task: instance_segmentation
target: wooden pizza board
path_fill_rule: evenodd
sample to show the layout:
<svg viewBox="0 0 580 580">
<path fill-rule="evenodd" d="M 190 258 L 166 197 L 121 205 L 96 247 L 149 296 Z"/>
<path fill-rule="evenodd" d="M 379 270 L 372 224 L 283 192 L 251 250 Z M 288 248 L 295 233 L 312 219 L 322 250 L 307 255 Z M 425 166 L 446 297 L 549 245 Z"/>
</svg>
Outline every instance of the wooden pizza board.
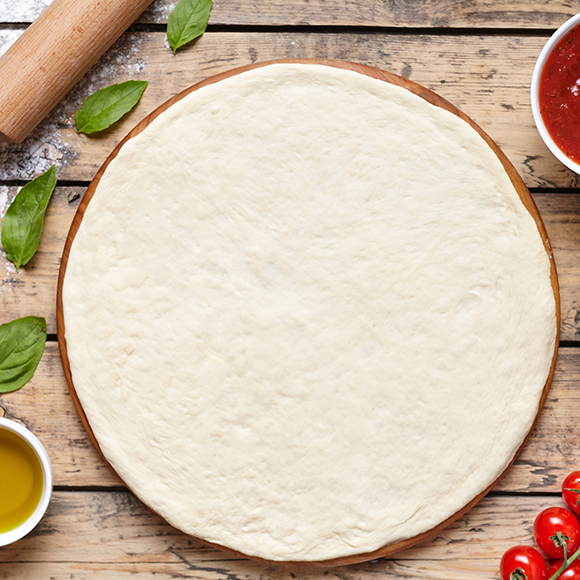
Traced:
<svg viewBox="0 0 580 580">
<path fill-rule="evenodd" d="M 486 495 L 509 468 L 526 443 L 538 419 L 546 399 L 554 372 L 559 342 L 561 317 L 559 287 L 555 261 L 546 230 L 539 212 L 525 184 L 509 160 L 493 140 L 472 120 L 449 102 L 430 90 L 405 78 L 368 66 L 351 62 L 323 59 L 282 59 L 251 64 L 213 76 L 183 91 L 164 103 L 134 127 L 112 152 L 98 171 L 87 190 L 72 222 L 62 256 L 57 288 L 57 335 L 64 373 L 71 396 L 81 420 L 89 436 L 104 460 L 108 463 L 92 430 L 74 387 L 67 350 L 62 299 L 62 290 L 71 247 L 86 210 L 106 169 L 127 141 L 140 133 L 154 120 L 171 106 L 195 90 L 247 71 L 278 63 L 317 64 L 353 71 L 406 89 L 430 103 L 448 111 L 460 118 L 478 132 L 499 159 L 525 207 L 534 219 L 550 262 L 551 270 L 551 282 L 556 305 L 557 333 L 550 371 L 540 401 L 538 411 L 531 428 L 522 444 L 505 470 L 490 486 L 450 517 L 432 529 L 408 539 L 389 544 L 374 551 L 321 561 L 273 562 L 278 564 L 318 566 L 339 566 L 353 564 L 388 556 L 412 546 L 432 536 L 450 524 L 469 510 Z M 243 554 L 226 547 L 202 540 L 209 545 L 237 555 L 260 561 L 265 560 Z"/>
</svg>

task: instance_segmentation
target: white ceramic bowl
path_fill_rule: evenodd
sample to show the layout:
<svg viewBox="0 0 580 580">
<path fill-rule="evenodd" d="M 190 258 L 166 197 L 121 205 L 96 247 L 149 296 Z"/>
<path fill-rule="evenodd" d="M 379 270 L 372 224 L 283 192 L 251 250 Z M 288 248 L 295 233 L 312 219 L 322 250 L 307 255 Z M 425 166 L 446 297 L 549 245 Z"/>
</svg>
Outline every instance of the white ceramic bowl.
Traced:
<svg viewBox="0 0 580 580">
<path fill-rule="evenodd" d="M 53 477 L 52 468 L 49 457 L 45 449 L 36 436 L 23 426 L 9 419 L 0 418 L 0 429 L 7 429 L 18 435 L 23 439 L 30 444 L 40 461 L 44 478 L 44 485 L 40 501 L 32 515 L 23 523 L 15 529 L 6 532 L 0 533 L 0 547 L 10 544 L 20 539 L 29 533 L 38 523 L 45 513 L 50 501 L 53 488 Z"/>
<path fill-rule="evenodd" d="M 534 120 L 538 130 L 543 140 L 553 154 L 566 166 L 580 175 L 580 165 L 569 158 L 563 153 L 551 138 L 546 128 L 540 113 L 538 90 L 540 77 L 545 62 L 550 53 L 557 43 L 573 28 L 580 23 L 580 14 L 578 14 L 564 23 L 550 38 L 539 55 L 533 73 L 531 87 L 531 103 Z"/>
</svg>

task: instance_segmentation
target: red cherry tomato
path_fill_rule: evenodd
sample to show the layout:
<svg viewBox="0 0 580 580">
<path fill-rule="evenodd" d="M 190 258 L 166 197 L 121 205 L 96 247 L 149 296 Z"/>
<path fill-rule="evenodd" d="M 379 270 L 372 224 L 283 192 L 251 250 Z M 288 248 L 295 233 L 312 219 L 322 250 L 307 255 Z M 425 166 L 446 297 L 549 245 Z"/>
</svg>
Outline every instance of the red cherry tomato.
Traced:
<svg viewBox="0 0 580 580">
<path fill-rule="evenodd" d="M 557 531 L 563 535 L 567 548 L 567 554 L 570 555 L 577 550 L 580 545 L 580 525 L 574 515 L 566 509 L 558 507 L 552 507 L 544 510 L 538 514 L 534 523 L 533 530 L 534 537 L 538 546 L 548 555 L 555 558 L 563 558 L 564 555 L 563 548 L 556 543 L 557 539 Z"/>
<path fill-rule="evenodd" d="M 545 580 L 548 578 L 547 573 L 547 566 L 541 554 L 534 548 L 526 546 L 515 546 L 506 551 L 501 560 L 500 565 L 500 572 L 502 580 Z M 516 570 L 520 571 L 519 576 Z"/>
<path fill-rule="evenodd" d="M 566 503 L 576 514 L 580 514 L 580 471 L 575 471 L 567 476 L 564 481 L 562 487 L 562 495 Z"/>
<path fill-rule="evenodd" d="M 580 580 L 580 561 L 575 560 L 567 569 L 558 576 L 556 580 Z M 563 563 L 563 560 L 557 560 L 550 568 L 548 574 L 548 578 L 550 578 L 556 573 Z"/>
</svg>

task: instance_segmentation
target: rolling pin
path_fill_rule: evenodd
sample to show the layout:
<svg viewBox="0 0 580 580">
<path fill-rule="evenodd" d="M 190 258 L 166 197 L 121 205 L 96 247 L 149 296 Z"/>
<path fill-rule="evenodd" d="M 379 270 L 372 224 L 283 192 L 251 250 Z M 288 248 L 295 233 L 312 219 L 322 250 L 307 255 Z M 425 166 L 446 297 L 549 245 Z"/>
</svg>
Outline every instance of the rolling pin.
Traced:
<svg viewBox="0 0 580 580">
<path fill-rule="evenodd" d="M 0 141 L 20 143 L 89 69 L 153 0 L 54 0 L 0 59 Z"/>
</svg>

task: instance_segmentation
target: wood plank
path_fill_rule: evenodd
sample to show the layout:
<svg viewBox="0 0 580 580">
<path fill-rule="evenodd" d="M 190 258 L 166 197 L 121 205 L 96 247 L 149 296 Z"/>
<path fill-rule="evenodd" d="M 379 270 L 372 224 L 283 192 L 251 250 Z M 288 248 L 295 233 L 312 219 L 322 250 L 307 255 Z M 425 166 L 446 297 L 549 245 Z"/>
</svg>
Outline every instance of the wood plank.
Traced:
<svg viewBox="0 0 580 580">
<path fill-rule="evenodd" d="M 2 286 L 0 290 L 0 323 L 19 317 L 33 314 L 46 317 L 49 333 L 56 334 L 55 301 L 59 263 L 70 224 L 85 188 L 79 187 L 57 187 L 48 209 L 43 234 L 38 252 L 29 264 L 17 272 L 4 255 L 0 256 L 0 274 L 2 278 Z M 554 251 L 559 275 L 562 304 L 562 341 L 580 341 L 580 194 L 533 194 L 545 223 Z M 0 215 L 1 217 L 19 188 L 0 186 Z M 79 195 L 71 204 L 69 199 Z"/>
<path fill-rule="evenodd" d="M 0 395 L 0 415 L 22 422 L 37 435 L 47 449 L 53 463 L 55 486 L 95 486 L 112 487 L 122 485 L 120 481 L 99 456 L 90 441 L 79 420 L 67 390 L 56 343 L 49 342 L 39 367 L 33 379 L 18 392 Z M 580 449 L 576 443 L 577 411 L 580 406 L 580 392 L 577 387 L 580 380 L 580 348 L 561 348 L 554 378 L 547 401 L 532 436 L 514 465 L 496 486 L 494 491 L 513 492 L 559 492 L 561 482 L 568 473 L 577 469 L 580 464 Z"/>
<path fill-rule="evenodd" d="M 547 229 L 554 253 L 560 284 L 561 306 L 561 340 L 568 341 L 580 341 L 580 196 L 573 194 L 534 194 L 533 196 Z"/>
<path fill-rule="evenodd" d="M 31 261 L 17 272 L 12 263 L 8 261 L 3 251 L 0 260 L 0 274 L 2 278 L 2 285 L 0 291 L 0 301 L 1 307 L 0 324 L 16 318 L 31 315 L 44 316 L 47 320 L 47 329 L 49 334 L 56 334 L 56 286 L 61 257 L 70 224 L 85 188 L 79 187 L 57 187 L 54 192 L 46 214 L 44 227 L 38 251 Z M 0 213 L 2 217 L 19 188 L 0 186 Z"/>
<path fill-rule="evenodd" d="M 214 3 L 210 19 L 210 25 L 240 25 L 253 26 L 266 25 L 289 26 L 347 26 L 413 28 L 466 28 L 470 29 L 489 28 L 555 29 L 577 12 L 576 7 L 563 0 L 548 2 L 524 1 L 481 0 L 477 2 L 458 2 L 454 0 L 423 0 L 419 3 L 400 0 L 385 2 L 360 0 L 356 2 L 340 0 L 271 0 L 258 4 L 240 0 L 229 0 L 225 2 Z M 156 2 L 140 17 L 139 22 L 165 22 L 174 2 Z"/>
<path fill-rule="evenodd" d="M 180 577 L 213 580 L 259 580 L 267 577 L 273 580 L 289 580 L 297 578 L 313 580 L 401 579 L 405 578 L 481 580 L 497 578 L 500 557 L 507 548 L 518 544 L 534 545 L 531 535 L 532 522 L 539 511 L 553 505 L 563 505 L 558 498 L 535 497 L 525 498 L 489 497 L 445 530 L 428 540 L 389 559 L 381 559 L 358 565 L 337 568 L 287 567 L 242 559 L 205 546 L 200 542 L 174 529 L 127 492 L 56 492 L 46 516 L 28 537 L 3 549 L 0 577 L 12 580 L 45 580 L 51 576 L 57 579 L 73 577 L 77 580 L 105 578 L 150 578 L 152 574 L 161 579 Z"/>
<path fill-rule="evenodd" d="M 344 26 L 450 28 L 507 28 L 540 29 L 555 28 L 575 13 L 574 7 L 564 0 L 552 1 L 548 3 L 535 1 L 519 2 L 513 1 L 489 0 L 477 2 L 458 2 L 454 0 L 425 0 L 420 3 L 399 0 L 388 2 L 369 1 L 347 2 L 340 0 L 270 0 L 258 4 L 240 0 L 229 0 L 225 2 L 214 3 L 209 25 L 239 25 L 256 26 L 265 25 L 288 26 Z M 9 7 L 0 16 L 1 22 L 32 22 L 40 13 L 43 7 L 49 4 L 51 0 L 19 0 L 19 6 Z M 165 23 L 177 0 L 155 0 L 151 6 L 137 21 L 144 23 Z"/>
<path fill-rule="evenodd" d="M 244 33 L 207 33 L 197 42 L 175 56 L 165 47 L 163 33 L 133 33 L 125 35 L 77 85 L 22 145 L 0 144 L 0 180 L 28 179 L 56 162 L 60 180 L 89 181 L 112 149 L 137 122 L 174 94 L 211 75 L 252 62 L 281 58 L 329 58 L 349 60 L 378 67 L 411 79 L 437 92 L 468 114 L 490 134 L 508 155 L 529 187 L 556 188 L 580 187 L 580 178 L 557 161 L 543 144 L 533 122 L 528 94 L 532 70 L 546 37 L 494 36 L 453 36 L 374 34 L 294 34 L 285 32 L 264 34 Z M 148 80 L 150 84 L 137 108 L 123 120 L 98 136 L 77 135 L 74 126 L 74 115 L 84 98 L 99 88 L 133 78 Z"/>
<path fill-rule="evenodd" d="M 549 394 L 537 424 L 528 442 L 513 465 L 495 487 L 494 491 L 513 492 L 560 492 L 562 482 L 569 473 L 578 469 L 580 465 L 580 450 L 577 445 L 578 411 L 580 407 L 580 393 L 577 387 L 580 380 L 580 348 L 560 348 L 555 374 Z"/>
</svg>

